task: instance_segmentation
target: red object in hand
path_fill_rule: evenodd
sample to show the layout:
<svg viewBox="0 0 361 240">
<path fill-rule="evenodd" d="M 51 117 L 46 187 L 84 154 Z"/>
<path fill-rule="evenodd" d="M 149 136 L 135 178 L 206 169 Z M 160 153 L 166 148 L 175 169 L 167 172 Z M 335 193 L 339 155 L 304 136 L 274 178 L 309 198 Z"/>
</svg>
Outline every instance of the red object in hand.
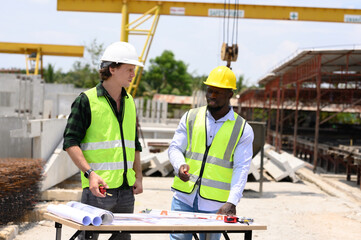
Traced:
<svg viewBox="0 0 361 240">
<path fill-rule="evenodd" d="M 229 223 L 237 223 L 238 221 L 238 217 L 230 216 L 224 216 L 224 222 Z"/>
<path fill-rule="evenodd" d="M 112 196 L 112 194 L 106 192 L 106 188 L 103 186 L 99 186 L 99 189 L 100 193 L 104 194 L 105 195 Z"/>
<path fill-rule="evenodd" d="M 104 186 L 99 186 L 99 189 L 100 193 L 105 194 L 106 194 L 106 190 Z"/>
</svg>

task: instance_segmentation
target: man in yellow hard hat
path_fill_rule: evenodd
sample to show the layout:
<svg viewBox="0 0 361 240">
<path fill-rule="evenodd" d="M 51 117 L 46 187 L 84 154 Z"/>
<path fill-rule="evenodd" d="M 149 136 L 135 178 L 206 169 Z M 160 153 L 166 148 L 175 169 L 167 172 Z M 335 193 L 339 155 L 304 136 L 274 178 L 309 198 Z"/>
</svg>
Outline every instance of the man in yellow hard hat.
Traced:
<svg viewBox="0 0 361 240">
<path fill-rule="evenodd" d="M 236 88 L 236 76 L 227 66 L 220 66 L 213 69 L 204 83 L 207 87 L 206 94 L 207 106 L 192 109 L 183 115 L 169 148 L 168 154 L 176 174 L 171 190 L 174 192 L 171 209 L 177 211 L 182 211 L 208 213 L 214 213 L 226 215 L 236 215 L 236 206 L 240 200 L 246 183 L 253 152 L 252 144 L 254 136 L 253 131 L 249 124 L 232 109 L 230 101 Z M 171 234 L 171 239 L 192 240 L 192 234 Z M 220 239 L 220 233 L 210 234 L 212 240 Z M 200 239 L 205 239 L 205 234 L 200 234 Z"/>
<path fill-rule="evenodd" d="M 114 42 L 106 48 L 101 58 L 100 70 L 99 70 L 101 81 L 97 86 L 82 93 L 73 102 L 64 135 L 63 149 L 67 152 L 77 167 L 81 170 L 82 192 L 81 202 L 117 213 L 134 213 L 134 194 L 143 193 L 142 180 L 142 171 L 140 161 L 140 153 L 142 149 L 138 139 L 136 128 L 136 110 L 132 96 L 126 92 L 125 88 L 128 87 L 135 75 L 134 71 L 136 66 L 144 66 L 138 60 L 138 56 L 134 47 L 126 42 Z M 113 233 L 111 239 L 130 239 L 129 233 Z M 101 184 L 106 190 L 107 194 L 102 193 L 99 188 Z M 85 233 L 81 232 L 78 239 L 85 239 Z M 98 239 L 98 234 L 94 234 L 92 239 Z"/>
</svg>

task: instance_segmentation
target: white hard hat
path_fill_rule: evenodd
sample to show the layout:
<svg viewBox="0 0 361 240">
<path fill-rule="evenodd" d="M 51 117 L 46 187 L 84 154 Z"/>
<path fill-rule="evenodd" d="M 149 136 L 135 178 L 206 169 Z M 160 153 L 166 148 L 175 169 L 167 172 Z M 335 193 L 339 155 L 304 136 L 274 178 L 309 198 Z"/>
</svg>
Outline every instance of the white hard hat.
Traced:
<svg viewBox="0 0 361 240">
<path fill-rule="evenodd" d="M 130 44 L 126 42 L 114 42 L 106 48 L 101 59 L 102 62 L 106 61 L 107 62 L 125 63 L 128 64 L 140 66 L 141 67 L 145 67 L 142 63 L 138 61 L 138 56 L 136 52 L 136 49 Z"/>
</svg>

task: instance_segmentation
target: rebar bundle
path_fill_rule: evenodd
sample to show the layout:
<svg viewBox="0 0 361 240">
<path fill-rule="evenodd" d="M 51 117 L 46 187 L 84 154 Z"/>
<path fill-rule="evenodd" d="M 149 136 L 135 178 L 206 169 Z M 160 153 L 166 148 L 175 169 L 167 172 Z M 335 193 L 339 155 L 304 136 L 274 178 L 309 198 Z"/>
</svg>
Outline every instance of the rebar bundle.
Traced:
<svg viewBox="0 0 361 240">
<path fill-rule="evenodd" d="M 19 220 L 24 216 L 25 212 L 32 209 L 39 198 L 38 198 L 40 191 L 40 183 L 42 175 L 42 169 L 41 160 L 37 159 L 30 159 L 8 158 L 6 159 L 0 159 L 0 188 L 1 186 L 0 195 L 0 225 Z"/>
</svg>

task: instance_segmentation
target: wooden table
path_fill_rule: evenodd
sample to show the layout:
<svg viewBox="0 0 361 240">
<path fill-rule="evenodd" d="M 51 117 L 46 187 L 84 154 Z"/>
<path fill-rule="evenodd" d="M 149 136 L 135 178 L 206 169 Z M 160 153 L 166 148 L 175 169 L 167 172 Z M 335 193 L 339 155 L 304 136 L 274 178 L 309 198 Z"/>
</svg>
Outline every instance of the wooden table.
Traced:
<svg viewBox="0 0 361 240">
<path fill-rule="evenodd" d="M 219 224 L 212 225 L 208 224 L 200 225 L 199 224 L 195 225 L 190 224 L 188 225 L 159 225 L 143 223 L 142 224 L 124 225 L 117 225 L 85 226 L 69 220 L 62 218 L 50 213 L 45 213 L 44 216 L 47 219 L 55 221 L 56 235 L 55 240 L 61 240 L 61 232 L 63 224 L 76 230 L 75 234 L 69 239 L 74 240 L 79 235 L 81 231 L 86 231 L 86 239 L 92 239 L 93 233 L 103 234 L 107 234 L 120 231 L 126 233 L 145 233 L 149 234 L 162 233 L 168 234 L 173 233 L 191 233 L 196 240 L 198 239 L 197 233 L 222 233 L 226 240 L 230 239 L 227 233 L 244 233 L 244 240 L 252 240 L 252 230 L 266 230 L 268 226 L 253 224 L 249 225 L 237 223 L 225 223 L 221 225 Z"/>
</svg>

